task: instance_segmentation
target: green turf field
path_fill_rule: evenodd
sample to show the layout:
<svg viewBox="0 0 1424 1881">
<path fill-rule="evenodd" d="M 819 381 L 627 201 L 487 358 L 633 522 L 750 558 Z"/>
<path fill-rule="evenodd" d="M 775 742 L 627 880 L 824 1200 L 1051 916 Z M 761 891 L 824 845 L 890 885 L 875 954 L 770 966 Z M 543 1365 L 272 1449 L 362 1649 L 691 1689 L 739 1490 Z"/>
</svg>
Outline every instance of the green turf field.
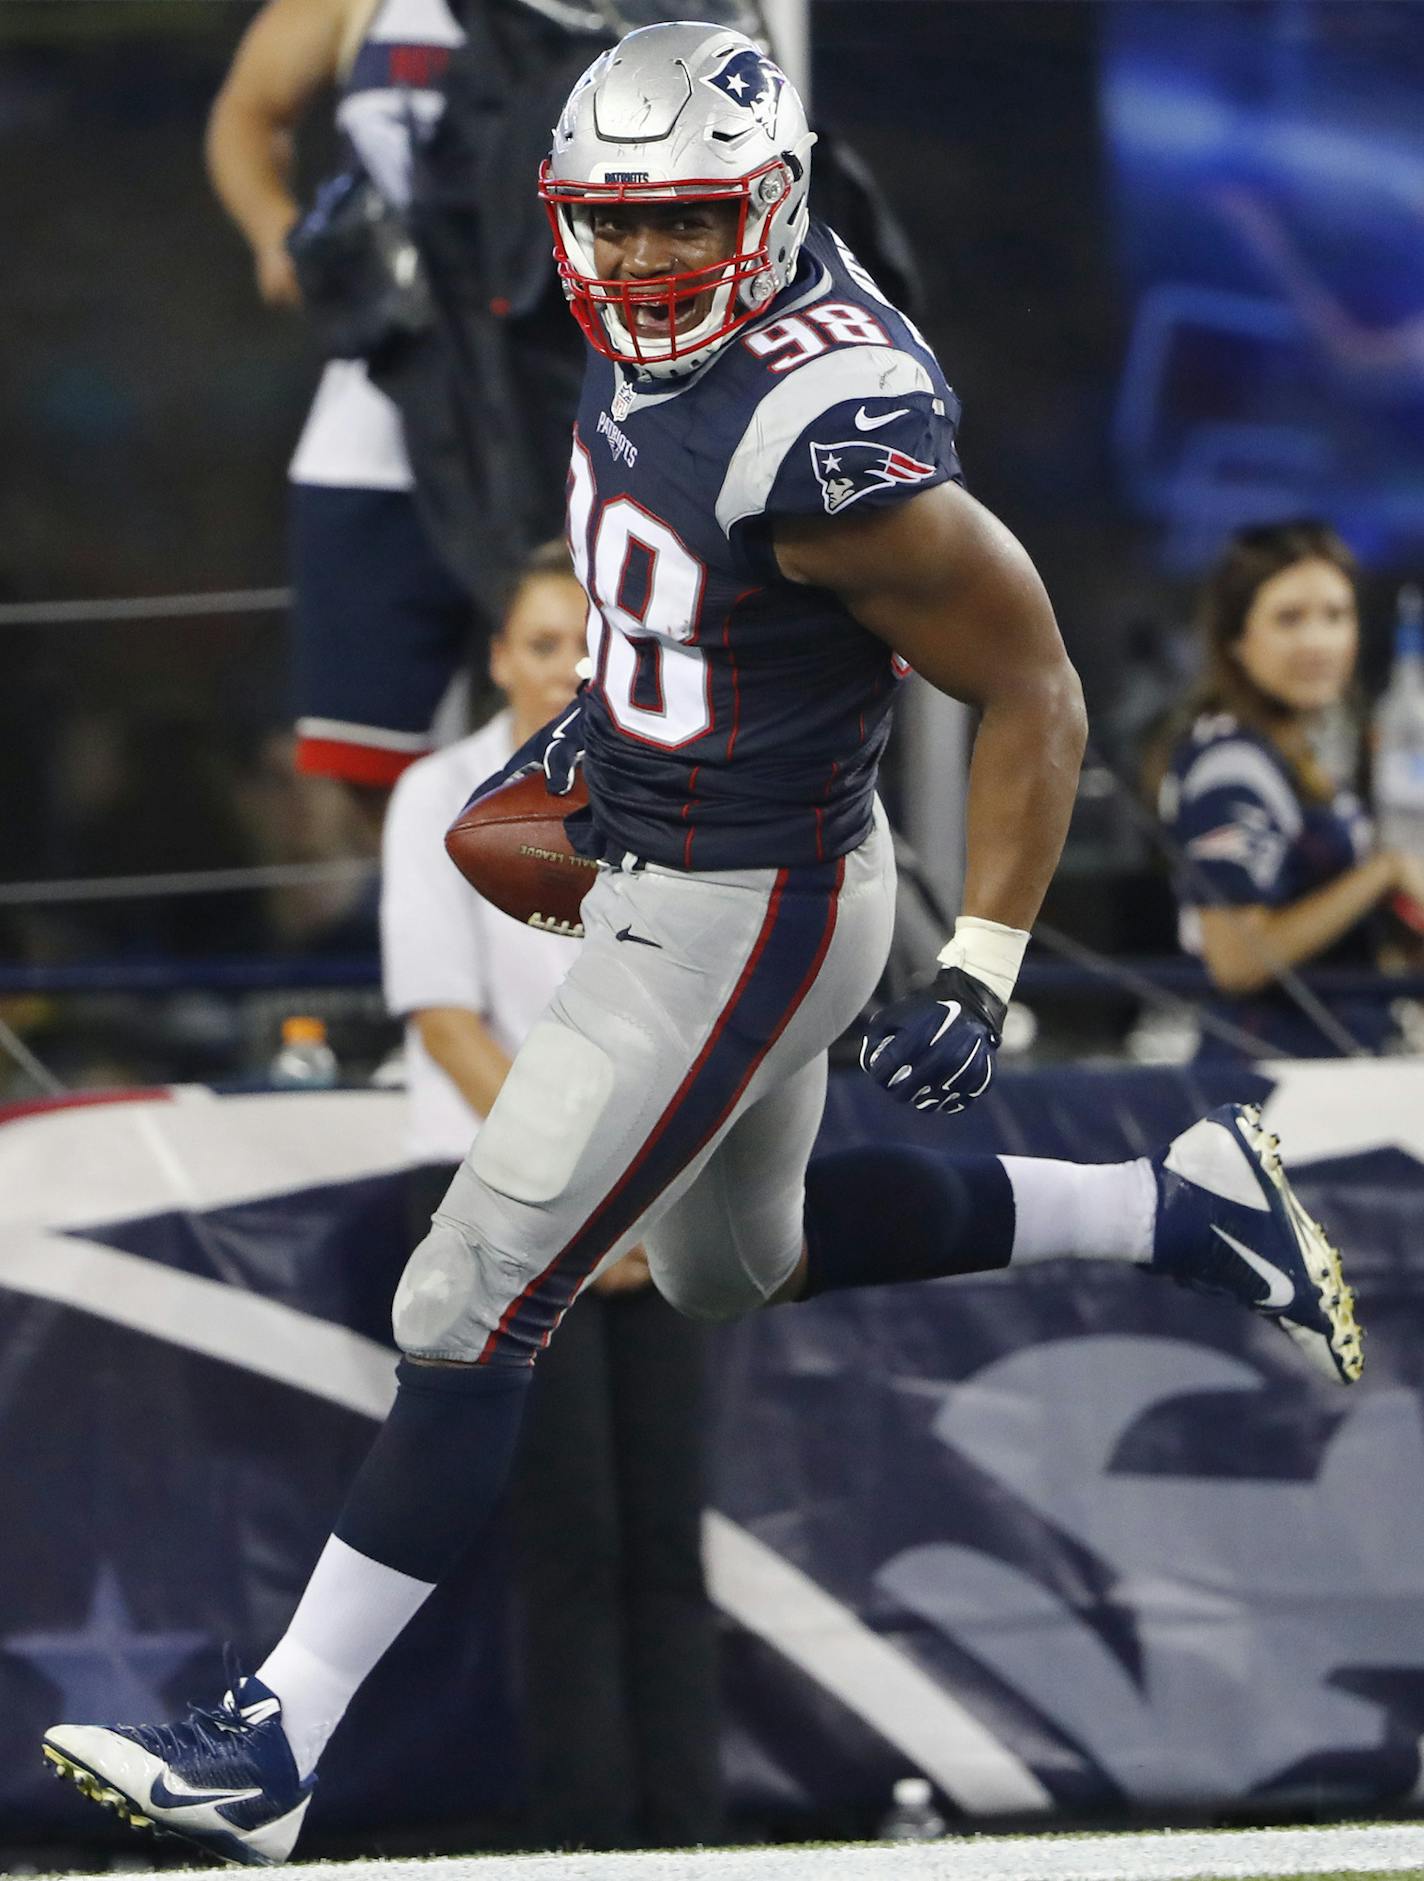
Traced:
<svg viewBox="0 0 1424 1881">
<path fill-rule="evenodd" d="M 1113 1835 L 963 1836 L 923 1845 L 862 1844 L 683 1850 L 632 1854 L 495 1856 L 300 1863 L 268 1871 L 283 1881 L 1247 1881 L 1363 1881 L 1382 1874 L 1424 1881 L 1424 1823 L 1388 1823 L 1308 1828 L 1213 1831 L 1181 1830 Z"/>
<path fill-rule="evenodd" d="M 928 1844 L 856 1844 L 684 1850 L 624 1854 L 510 1855 L 298 1863 L 268 1870 L 279 1881 L 1249 1881 L 1363 1881 L 1382 1875 L 1424 1881 L 1424 1823 L 1388 1823 L 1308 1828 L 1205 1831 L 1179 1830 L 1114 1835 L 962 1836 Z"/>
</svg>

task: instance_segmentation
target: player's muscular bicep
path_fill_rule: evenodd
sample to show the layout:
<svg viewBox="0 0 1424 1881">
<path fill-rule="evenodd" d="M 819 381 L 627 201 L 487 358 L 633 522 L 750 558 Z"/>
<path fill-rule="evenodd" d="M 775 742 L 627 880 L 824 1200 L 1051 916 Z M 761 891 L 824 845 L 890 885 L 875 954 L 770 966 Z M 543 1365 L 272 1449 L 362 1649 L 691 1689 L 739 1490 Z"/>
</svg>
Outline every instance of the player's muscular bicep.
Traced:
<svg viewBox="0 0 1424 1881">
<path fill-rule="evenodd" d="M 779 566 L 790 580 L 832 590 L 867 629 L 881 638 L 938 688 L 980 708 L 1020 687 L 1040 685 L 1068 664 L 1048 597 L 1026 552 L 1007 528 L 957 484 L 943 484 L 896 505 L 835 518 L 787 519 L 777 523 L 775 543 Z"/>
</svg>

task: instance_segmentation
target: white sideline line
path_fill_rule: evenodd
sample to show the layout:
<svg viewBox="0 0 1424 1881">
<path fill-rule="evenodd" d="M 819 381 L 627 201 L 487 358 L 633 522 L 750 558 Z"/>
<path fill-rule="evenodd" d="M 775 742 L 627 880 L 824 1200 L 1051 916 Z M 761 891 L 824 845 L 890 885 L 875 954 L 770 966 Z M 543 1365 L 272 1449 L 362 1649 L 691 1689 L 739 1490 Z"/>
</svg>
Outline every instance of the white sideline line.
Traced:
<svg viewBox="0 0 1424 1881">
<path fill-rule="evenodd" d="M 1178 1831 L 1110 1836 L 974 1837 L 923 1845 L 849 1845 L 812 1848 L 705 1850 L 639 1854 L 469 1857 L 348 1863 L 315 1862 L 272 1868 L 269 1873 L 296 1881 L 1237 1881 L 1237 1877 L 1306 1876 L 1337 1869 L 1372 1874 L 1424 1872 L 1424 1825 L 1388 1825 L 1208 1832 Z"/>
</svg>

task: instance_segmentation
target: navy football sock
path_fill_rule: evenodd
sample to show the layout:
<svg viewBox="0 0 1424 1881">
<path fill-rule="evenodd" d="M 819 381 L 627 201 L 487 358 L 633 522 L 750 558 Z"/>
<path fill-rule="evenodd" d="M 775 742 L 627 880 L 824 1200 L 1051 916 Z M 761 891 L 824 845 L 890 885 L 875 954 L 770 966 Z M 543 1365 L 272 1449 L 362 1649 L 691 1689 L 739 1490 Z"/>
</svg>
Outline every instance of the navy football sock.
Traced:
<svg viewBox="0 0 1424 1881">
<path fill-rule="evenodd" d="M 438 1583 L 482 1532 L 502 1493 L 533 1373 L 530 1366 L 429 1365 L 404 1359 L 399 1363 L 397 1398 L 353 1485 L 333 1532 L 349 1547 L 420 1582 Z"/>
<path fill-rule="evenodd" d="M 1016 1226 L 1013 1187 L 1001 1161 L 993 1155 L 951 1156 L 911 1146 L 868 1146 L 822 1156 L 809 1165 L 806 1181 L 807 1280 L 802 1298 L 840 1289 L 923 1280 L 1002 1268 L 1009 1264 Z"/>
</svg>

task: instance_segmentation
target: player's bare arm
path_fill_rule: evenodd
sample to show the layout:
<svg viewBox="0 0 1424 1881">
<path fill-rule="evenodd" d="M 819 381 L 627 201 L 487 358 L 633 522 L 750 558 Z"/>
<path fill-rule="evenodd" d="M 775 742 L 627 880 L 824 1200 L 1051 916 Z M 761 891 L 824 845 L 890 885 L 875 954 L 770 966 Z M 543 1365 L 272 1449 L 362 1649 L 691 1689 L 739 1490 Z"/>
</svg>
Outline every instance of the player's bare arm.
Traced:
<svg viewBox="0 0 1424 1881">
<path fill-rule="evenodd" d="M 209 117 L 205 148 L 209 175 L 218 197 L 252 248 L 259 290 L 270 304 L 295 306 L 300 296 L 284 240 L 300 214 L 291 183 L 294 132 L 314 96 L 335 78 L 347 39 L 354 0 L 270 0 L 246 31 Z"/>
<path fill-rule="evenodd" d="M 833 591 L 865 627 L 896 650 L 939 689 L 979 709 L 981 719 L 972 762 L 967 809 L 967 866 L 962 913 L 930 982 L 875 1013 L 862 1046 L 862 1065 L 897 1101 L 954 1115 L 984 1092 L 991 1081 L 1005 1014 L 1028 938 L 1065 840 L 1086 733 L 1081 688 L 1062 644 L 1047 596 L 1025 552 L 1008 530 L 957 485 L 945 483 L 891 508 L 839 519 L 781 522 L 775 538 L 779 565 L 788 579 Z"/>
<path fill-rule="evenodd" d="M 782 521 L 776 535 L 777 560 L 787 578 L 834 591 L 863 625 L 887 643 L 940 690 L 978 709 L 982 715 L 972 761 L 967 812 L 968 866 L 963 898 L 964 914 L 1022 930 L 1031 927 L 1057 863 L 1067 831 L 1087 731 L 1081 689 L 1063 645 L 1047 595 L 1026 553 L 1007 528 L 957 485 L 945 483 L 896 506 L 837 518 Z"/>
</svg>

